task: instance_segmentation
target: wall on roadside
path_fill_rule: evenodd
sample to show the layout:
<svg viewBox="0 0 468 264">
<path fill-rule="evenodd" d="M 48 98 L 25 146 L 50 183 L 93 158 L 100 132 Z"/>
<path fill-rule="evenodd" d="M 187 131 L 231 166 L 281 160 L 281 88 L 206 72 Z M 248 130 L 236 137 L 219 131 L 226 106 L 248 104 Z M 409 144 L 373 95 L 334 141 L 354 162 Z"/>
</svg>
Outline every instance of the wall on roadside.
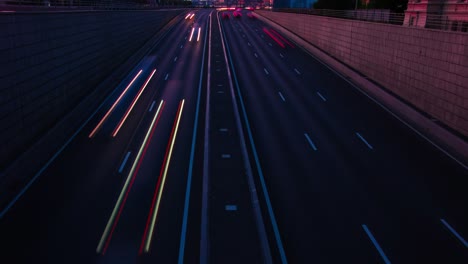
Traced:
<svg viewBox="0 0 468 264">
<path fill-rule="evenodd" d="M 177 10 L 169 11 L 98 11 L 35 13 L 0 13 L 0 172 L 41 137 L 64 116 L 74 108 L 119 66 L 125 62 L 165 25 L 169 21 L 183 11 Z"/>
<path fill-rule="evenodd" d="M 468 137 L 468 34 L 409 27 L 308 15 L 263 11 L 258 11 L 261 15 L 279 24 L 325 52 L 385 87 L 417 108 L 452 128 L 463 135 Z"/>
</svg>

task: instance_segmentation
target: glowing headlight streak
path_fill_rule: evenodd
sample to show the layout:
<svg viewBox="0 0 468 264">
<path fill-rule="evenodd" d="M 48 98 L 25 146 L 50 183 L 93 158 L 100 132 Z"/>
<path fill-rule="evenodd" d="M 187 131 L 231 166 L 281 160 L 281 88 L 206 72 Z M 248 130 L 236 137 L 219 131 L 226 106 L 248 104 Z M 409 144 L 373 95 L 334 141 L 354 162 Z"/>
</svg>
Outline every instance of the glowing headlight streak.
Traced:
<svg viewBox="0 0 468 264">
<path fill-rule="evenodd" d="M 201 27 L 199 27 L 198 31 L 197 42 L 199 42 L 200 36 Z"/>
<path fill-rule="evenodd" d="M 190 14 L 190 13 L 186 15 L 185 20 L 189 18 Z"/>
<path fill-rule="evenodd" d="M 193 13 L 190 17 L 191 20 L 193 18 L 195 14 Z"/>
<path fill-rule="evenodd" d="M 162 196 L 166 178 L 171 159 L 173 149 L 176 138 L 179 125 L 182 114 L 183 109 L 185 100 L 182 100 L 179 105 L 178 113 L 173 128 L 171 135 L 170 144 L 167 145 L 166 154 L 164 160 L 164 165 L 161 169 L 160 175 L 158 181 L 154 194 L 151 208 L 149 213 L 141 246 L 140 247 L 139 254 L 143 253 L 143 250 L 146 254 L 148 252 L 150 247 L 156 221 Z"/>
<path fill-rule="evenodd" d="M 135 176 L 138 172 L 142 159 L 146 152 L 148 145 L 148 138 L 150 142 L 154 131 L 155 124 L 157 124 L 160 117 L 160 113 L 164 106 L 164 102 L 162 99 L 149 128 L 146 134 L 142 144 L 134 161 L 130 171 L 129 172 L 124 185 L 114 208 L 99 242 L 96 252 L 99 254 L 101 253 L 104 255 L 108 247 L 114 231 L 121 214 L 126 201 L 130 190 L 134 182 Z"/>
<path fill-rule="evenodd" d="M 194 33 L 195 28 L 192 28 L 191 34 L 189 40 L 190 41 L 191 41 Z"/>
<path fill-rule="evenodd" d="M 100 128 L 105 121 L 112 112 L 116 106 L 120 101 L 125 94 L 142 72 L 144 70 L 140 70 L 138 73 L 128 85 L 111 107 L 105 115 L 98 124 L 89 135 L 89 136 L 87 137 L 92 138 Z"/>
<path fill-rule="evenodd" d="M 112 137 L 115 137 L 126 120 L 128 116 L 134 107 L 136 103 L 139 99 L 141 95 L 152 78 L 156 71 L 156 69 L 154 69 L 150 75 L 149 77 L 141 88 L 137 95 L 134 99 L 122 118 L 117 126 L 114 130 L 112 134 Z"/>
</svg>

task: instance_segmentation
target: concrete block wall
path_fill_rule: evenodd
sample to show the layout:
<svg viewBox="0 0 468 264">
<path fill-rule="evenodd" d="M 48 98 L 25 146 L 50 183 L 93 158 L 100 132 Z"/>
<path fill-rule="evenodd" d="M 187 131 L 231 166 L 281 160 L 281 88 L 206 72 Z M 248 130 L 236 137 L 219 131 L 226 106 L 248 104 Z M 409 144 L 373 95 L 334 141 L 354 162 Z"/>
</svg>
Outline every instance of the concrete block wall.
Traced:
<svg viewBox="0 0 468 264">
<path fill-rule="evenodd" d="M 258 11 L 261 15 L 277 23 L 356 70 L 385 87 L 417 108 L 457 131 L 464 136 L 468 136 L 468 33 L 441 31 L 410 27 L 308 15 L 263 11 Z"/>
<path fill-rule="evenodd" d="M 170 20 L 181 12 L 176 10 L 170 11 L 104 11 L 0 14 L 0 171 L 45 133 L 59 120 L 76 106 L 86 95 L 90 93 L 119 66 L 123 63 Z"/>
</svg>

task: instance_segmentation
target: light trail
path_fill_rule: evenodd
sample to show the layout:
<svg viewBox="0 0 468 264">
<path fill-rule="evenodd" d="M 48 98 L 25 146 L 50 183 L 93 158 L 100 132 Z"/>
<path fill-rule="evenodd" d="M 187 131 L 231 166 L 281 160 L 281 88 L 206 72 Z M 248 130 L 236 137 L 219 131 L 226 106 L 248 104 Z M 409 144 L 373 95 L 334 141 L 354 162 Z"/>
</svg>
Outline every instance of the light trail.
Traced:
<svg viewBox="0 0 468 264">
<path fill-rule="evenodd" d="M 151 139 L 153 135 L 155 126 L 159 120 L 161 112 L 164 106 L 164 101 L 162 100 L 148 130 L 141 146 L 126 179 L 125 183 L 121 191 L 114 208 L 108 221 L 104 231 L 99 242 L 96 252 L 104 255 L 108 247 L 114 231 L 119 219 L 128 196 L 130 190 L 135 180 L 135 176 L 138 172 L 140 166 L 149 144 L 147 144 Z"/>
<path fill-rule="evenodd" d="M 148 252 L 151 244 L 152 238 L 157 217 L 161 200 L 170 163 L 173 149 L 176 138 L 183 109 L 185 100 L 182 100 L 179 105 L 177 116 L 171 133 L 170 143 L 167 147 L 163 165 L 161 169 L 157 185 L 154 194 L 151 206 L 146 225 L 139 252 L 139 254 L 146 253 Z"/>
<path fill-rule="evenodd" d="M 138 73 L 132 80 L 126 88 L 121 94 L 108 111 L 98 124 L 89 135 L 88 137 L 90 138 L 94 137 L 94 136 L 99 129 L 100 129 L 102 125 L 108 117 L 112 112 L 116 106 L 120 101 L 125 94 L 134 82 L 139 76 L 142 72 L 144 70 L 140 70 Z"/>
<path fill-rule="evenodd" d="M 191 41 L 194 33 L 195 28 L 192 28 L 191 34 L 189 40 L 190 41 Z"/>
<path fill-rule="evenodd" d="M 144 84 L 141 88 L 137 95 L 134 99 L 117 126 L 114 130 L 112 134 L 112 137 L 115 137 L 118 133 L 120 129 L 128 117 L 128 116 L 133 109 L 136 103 L 139 99 L 141 95 L 147 86 L 151 79 L 154 75 L 156 71 L 156 69 L 154 69 Z"/>
</svg>

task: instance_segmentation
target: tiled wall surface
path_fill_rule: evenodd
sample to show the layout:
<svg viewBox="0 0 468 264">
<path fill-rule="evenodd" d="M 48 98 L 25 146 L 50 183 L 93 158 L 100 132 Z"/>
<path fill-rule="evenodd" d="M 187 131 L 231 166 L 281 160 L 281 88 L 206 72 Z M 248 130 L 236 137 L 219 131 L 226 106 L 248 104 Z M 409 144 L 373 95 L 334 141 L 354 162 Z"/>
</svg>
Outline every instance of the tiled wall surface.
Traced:
<svg viewBox="0 0 468 264">
<path fill-rule="evenodd" d="M 440 31 L 426 29 L 368 22 L 307 15 L 275 12 L 260 11 L 263 16 L 279 24 L 341 61 L 377 82 L 426 113 L 464 135 L 468 137 L 468 33 Z"/>
<path fill-rule="evenodd" d="M 0 171 L 40 137 L 68 112 L 72 109 L 116 68 L 123 63 L 159 30 L 165 24 L 181 11 L 88 11 L 86 12 L 29 13 L 0 14 L 0 137 L 1 141 L 0 156 Z"/>
</svg>

